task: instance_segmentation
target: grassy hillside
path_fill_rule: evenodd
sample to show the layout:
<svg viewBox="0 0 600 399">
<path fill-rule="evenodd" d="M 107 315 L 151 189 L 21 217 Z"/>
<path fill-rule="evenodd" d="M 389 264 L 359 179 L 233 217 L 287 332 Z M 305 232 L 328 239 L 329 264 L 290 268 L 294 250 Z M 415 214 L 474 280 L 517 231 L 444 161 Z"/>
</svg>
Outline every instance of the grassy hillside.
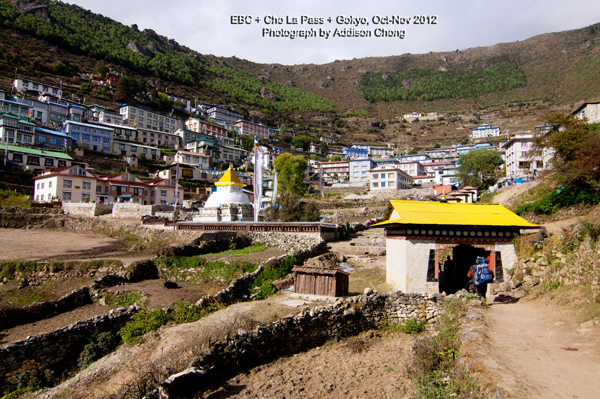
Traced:
<svg viewBox="0 0 600 399">
<path fill-rule="evenodd" d="M 585 28 L 569 31 L 544 34 L 520 42 L 496 44 L 492 46 L 436 53 L 395 55 L 349 60 L 339 60 L 323 65 L 298 65 L 290 66 L 255 64 L 240 59 L 224 59 L 229 62 L 258 76 L 269 73 L 271 79 L 283 83 L 293 82 L 296 86 L 329 99 L 341 110 L 352 110 L 367 108 L 377 114 L 391 106 L 400 112 L 419 110 L 432 110 L 443 111 L 468 109 L 474 106 L 487 107 L 517 102 L 543 101 L 558 104 L 572 103 L 593 99 L 600 95 L 600 23 Z"/>
<path fill-rule="evenodd" d="M 7 1 L 0 1 L 0 22 L 5 29 L 10 29 L 45 41 L 49 46 L 58 47 L 73 54 L 88 57 L 106 62 L 132 73 L 147 77 L 153 77 L 165 83 L 182 86 L 192 92 L 196 89 L 216 91 L 231 100 L 258 109 L 271 109 L 279 112 L 334 111 L 335 107 L 331 102 L 313 94 L 272 82 L 266 83 L 254 76 L 195 52 L 150 30 L 139 31 L 136 27 L 128 27 L 101 15 L 95 14 L 78 6 L 46 0 L 41 1 L 48 6 L 49 20 L 20 12 Z M 61 60 L 50 65 L 23 57 L 19 47 L 3 48 L 3 58 L 6 63 L 23 66 L 34 71 L 47 72 L 57 75 L 69 76 L 84 69 L 76 62 Z M 264 86 L 275 95 L 276 100 L 264 98 L 260 92 Z"/>
</svg>

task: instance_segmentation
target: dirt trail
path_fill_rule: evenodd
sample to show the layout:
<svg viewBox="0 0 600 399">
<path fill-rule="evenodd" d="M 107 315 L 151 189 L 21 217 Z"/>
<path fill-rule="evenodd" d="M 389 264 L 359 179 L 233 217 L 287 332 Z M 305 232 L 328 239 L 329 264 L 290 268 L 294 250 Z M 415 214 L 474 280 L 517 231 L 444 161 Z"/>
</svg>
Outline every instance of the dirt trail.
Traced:
<svg viewBox="0 0 600 399">
<path fill-rule="evenodd" d="M 505 207 L 510 207 L 515 199 L 522 194 L 532 188 L 536 186 L 541 180 L 535 180 L 535 181 L 514 185 L 502 188 L 498 192 L 494 197 L 492 201 L 495 204 L 499 204 Z"/>
<path fill-rule="evenodd" d="M 512 303 L 493 303 L 486 313 L 491 356 L 488 356 L 488 368 L 498 379 L 497 384 L 516 398 L 597 398 L 600 394 L 600 328 L 597 324 L 584 329 L 575 321 L 567 309 L 545 304 L 542 299 Z"/>
</svg>

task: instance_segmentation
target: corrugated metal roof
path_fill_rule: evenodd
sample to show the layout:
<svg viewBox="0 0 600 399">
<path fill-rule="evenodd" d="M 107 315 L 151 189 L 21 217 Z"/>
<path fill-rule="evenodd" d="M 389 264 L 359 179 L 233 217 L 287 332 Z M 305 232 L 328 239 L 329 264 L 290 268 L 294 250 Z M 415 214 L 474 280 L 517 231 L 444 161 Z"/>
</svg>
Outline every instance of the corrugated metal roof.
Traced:
<svg viewBox="0 0 600 399">
<path fill-rule="evenodd" d="M 496 205 L 461 203 L 446 203 L 423 201 L 414 201 L 394 200 L 390 203 L 400 217 L 394 220 L 387 220 L 374 225 L 374 227 L 384 227 L 391 224 L 429 225 L 495 226 L 529 228 L 538 228 L 539 226 L 528 222 L 507 209 L 500 205 Z"/>
<path fill-rule="evenodd" d="M 292 269 L 293 272 L 313 273 L 320 274 L 329 274 L 327 275 L 344 274 L 349 275 L 349 273 L 347 273 L 339 269 L 323 268 L 305 267 L 301 267 L 297 266 Z"/>
</svg>

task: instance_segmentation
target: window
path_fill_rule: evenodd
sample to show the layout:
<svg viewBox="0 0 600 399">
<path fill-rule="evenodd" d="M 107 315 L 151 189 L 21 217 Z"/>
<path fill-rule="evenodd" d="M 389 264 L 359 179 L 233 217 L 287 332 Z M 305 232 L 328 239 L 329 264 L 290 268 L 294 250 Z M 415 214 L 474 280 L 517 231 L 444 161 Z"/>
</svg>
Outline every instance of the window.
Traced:
<svg viewBox="0 0 600 399">
<path fill-rule="evenodd" d="M 63 192 L 62 199 L 65 201 L 70 201 L 71 199 L 71 192 Z"/>
<path fill-rule="evenodd" d="M 28 156 L 27 159 L 27 164 L 30 165 L 35 165 L 39 166 L 40 164 L 40 158 L 36 156 Z"/>
<path fill-rule="evenodd" d="M 102 187 L 98 185 L 96 189 L 96 192 L 101 193 L 102 191 Z"/>
<path fill-rule="evenodd" d="M 83 181 L 83 189 L 86 190 L 90 190 L 91 188 L 91 182 L 87 181 Z"/>
<path fill-rule="evenodd" d="M 40 199 L 42 201 L 44 201 L 44 194 L 41 194 Z"/>
<path fill-rule="evenodd" d="M 131 146 L 131 152 L 137 152 L 137 146 Z"/>
<path fill-rule="evenodd" d="M 378 179 L 378 174 L 374 173 L 376 174 L 373 174 L 373 179 L 376 180 Z"/>
<path fill-rule="evenodd" d="M 386 186 L 386 182 L 381 182 L 381 188 L 387 187 Z"/>
<path fill-rule="evenodd" d="M 90 200 L 90 194 L 88 193 L 82 193 L 82 201 L 89 202 Z"/>
<path fill-rule="evenodd" d="M 46 136 L 42 135 L 38 135 L 38 142 L 43 143 L 47 142 L 46 141 Z"/>
<path fill-rule="evenodd" d="M 46 158 L 44 164 L 44 166 L 48 166 L 53 167 L 54 165 L 54 159 L 50 158 Z"/>
<path fill-rule="evenodd" d="M 40 184 L 38 181 L 36 188 L 39 189 L 40 189 Z"/>
<path fill-rule="evenodd" d="M 48 185 L 48 188 L 52 188 L 52 181 L 50 181 Z"/>
<path fill-rule="evenodd" d="M 58 167 L 66 167 L 66 161 L 62 160 L 59 160 L 58 163 Z"/>
<path fill-rule="evenodd" d="M 379 186 L 380 185 L 376 182 L 372 183 L 372 185 L 373 188 L 378 188 Z"/>
<path fill-rule="evenodd" d="M 151 191 L 151 197 L 154 197 L 155 193 L 154 191 Z"/>
<path fill-rule="evenodd" d="M 161 189 L 161 197 L 166 197 L 167 195 L 167 190 L 165 189 Z"/>
<path fill-rule="evenodd" d="M 23 155 L 21 154 L 13 154 L 13 162 L 18 163 L 22 163 L 23 161 Z"/>
<path fill-rule="evenodd" d="M 68 179 L 63 179 L 63 188 L 72 188 L 72 180 Z"/>
</svg>

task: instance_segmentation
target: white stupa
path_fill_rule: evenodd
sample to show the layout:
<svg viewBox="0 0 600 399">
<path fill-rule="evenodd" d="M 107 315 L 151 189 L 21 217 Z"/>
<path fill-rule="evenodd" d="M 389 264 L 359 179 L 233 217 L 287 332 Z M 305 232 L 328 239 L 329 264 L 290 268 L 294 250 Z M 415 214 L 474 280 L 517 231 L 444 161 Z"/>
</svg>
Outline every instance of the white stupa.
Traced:
<svg viewBox="0 0 600 399">
<path fill-rule="evenodd" d="M 210 195 L 198 216 L 193 218 L 196 221 L 240 221 L 253 220 L 253 203 L 247 194 L 242 190 L 246 185 L 241 182 L 230 164 L 228 169 L 224 174 L 219 181 L 215 183 L 217 190 Z"/>
<path fill-rule="evenodd" d="M 217 188 L 216 192 L 212 193 L 205 203 L 204 208 L 213 208 L 236 205 L 242 205 L 251 206 L 253 205 L 247 194 L 243 192 L 243 189 L 246 185 L 241 182 L 230 165 L 229 168 L 215 185 Z"/>
</svg>

